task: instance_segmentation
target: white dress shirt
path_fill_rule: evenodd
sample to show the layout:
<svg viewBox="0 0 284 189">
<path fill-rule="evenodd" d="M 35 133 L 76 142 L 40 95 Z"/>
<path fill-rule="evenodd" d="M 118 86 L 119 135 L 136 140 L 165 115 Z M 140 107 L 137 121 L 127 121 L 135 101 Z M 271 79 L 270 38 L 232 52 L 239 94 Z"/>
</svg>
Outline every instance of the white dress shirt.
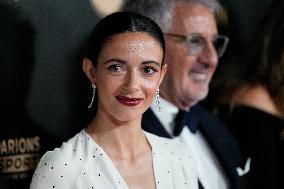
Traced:
<svg viewBox="0 0 284 189">
<path fill-rule="evenodd" d="M 188 127 L 184 127 L 179 137 L 173 137 L 174 123 L 174 119 L 179 110 L 177 107 L 160 97 L 160 101 L 161 111 L 159 111 L 154 101 L 151 108 L 168 133 L 174 138 L 188 145 L 193 152 L 197 166 L 197 170 L 198 178 L 202 185 L 206 189 L 225 189 L 229 188 L 228 180 L 227 179 L 222 168 L 219 163 L 216 157 L 214 152 L 212 150 L 204 137 L 198 130 L 194 133 L 191 132 Z"/>
<path fill-rule="evenodd" d="M 42 157 L 34 174 L 30 188 L 31 189 L 128 189 L 127 184 L 120 173 L 104 150 L 94 141 L 84 129 L 82 131 L 61 146 L 61 147 L 47 153 Z M 179 142 L 164 138 L 145 132 L 145 135 L 152 149 L 152 154 L 154 175 L 157 189 L 184 189 L 191 188 L 196 189 L 198 188 L 195 164 L 192 153 L 187 147 Z"/>
</svg>

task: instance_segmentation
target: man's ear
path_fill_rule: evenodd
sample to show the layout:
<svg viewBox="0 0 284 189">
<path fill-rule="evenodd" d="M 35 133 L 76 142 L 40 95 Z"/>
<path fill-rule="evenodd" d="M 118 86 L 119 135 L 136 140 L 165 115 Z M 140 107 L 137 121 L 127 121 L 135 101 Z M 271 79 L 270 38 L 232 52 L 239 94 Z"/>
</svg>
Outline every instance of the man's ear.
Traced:
<svg viewBox="0 0 284 189">
<path fill-rule="evenodd" d="M 94 69 L 95 69 L 91 60 L 87 58 L 85 58 L 83 59 L 82 68 L 83 70 L 86 76 L 87 76 L 91 83 L 95 83 L 95 78 Z"/>
<path fill-rule="evenodd" d="M 164 64 L 161 69 L 161 77 L 159 82 L 159 86 L 161 84 L 164 77 L 166 73 L 167 68 L 167 64 Z"/>
</svg>

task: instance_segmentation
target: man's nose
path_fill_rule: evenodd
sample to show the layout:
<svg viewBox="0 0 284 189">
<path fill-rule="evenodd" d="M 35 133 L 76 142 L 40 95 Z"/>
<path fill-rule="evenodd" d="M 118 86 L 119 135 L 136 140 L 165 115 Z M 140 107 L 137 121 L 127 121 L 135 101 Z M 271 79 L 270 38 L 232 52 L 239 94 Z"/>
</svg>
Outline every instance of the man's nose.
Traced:
<svg viewBox="0 0 284 189">
<path fill-rule="evenodd" d="M 202 51 L 202 53 L 200 53 L 199 57 L 199 61 L 200 61 L 205 64 L 209 66 L 217 66 L 218 62 L 218 57 L 216 49 L 215 49 L 213 44 L 212 43 L 208 43 L 204 48 Z"/>
</svg>

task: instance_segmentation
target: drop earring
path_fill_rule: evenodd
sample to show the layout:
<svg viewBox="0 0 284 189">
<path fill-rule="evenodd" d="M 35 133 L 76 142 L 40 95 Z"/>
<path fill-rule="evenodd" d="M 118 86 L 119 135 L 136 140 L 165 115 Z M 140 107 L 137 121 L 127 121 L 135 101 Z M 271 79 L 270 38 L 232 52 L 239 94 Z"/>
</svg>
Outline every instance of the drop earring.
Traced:
<svg viewBox="0 0 284 189">
<path fill-rule="evenodd" d="M 92 85 L 93 92 L 92 90 L 92 96 L 90 104 L 88 106 L 89 110 L 92 106 L 94 101 L 96 90 L 96 86 L 93 82 Z"/>
<path fill-rule="evenodd" d="M 159 112 L 161 112 L 161 109 L 159 95 L 160 97 L 159 93 L 159 89 L 157 89 L 156 94 L 156 102 L 158 109 Z"/>
</svg>

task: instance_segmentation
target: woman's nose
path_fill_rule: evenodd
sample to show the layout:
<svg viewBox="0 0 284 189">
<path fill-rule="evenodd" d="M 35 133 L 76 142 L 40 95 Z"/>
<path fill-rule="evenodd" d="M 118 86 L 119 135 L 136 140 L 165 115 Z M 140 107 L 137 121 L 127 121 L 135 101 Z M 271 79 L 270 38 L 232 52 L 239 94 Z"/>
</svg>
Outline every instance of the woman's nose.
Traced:
<svg viewBox="0 0 284 189">
<path fill-rule="evenodd" d="M 124 84 L 122 88 L 123 90 L 128 92 L 129 93 L 134 93 L 138 91 L 139 87 L 139 79 L 137 71 L 131 71 L 127 73 L 125 79 Z"/>
</svg>

